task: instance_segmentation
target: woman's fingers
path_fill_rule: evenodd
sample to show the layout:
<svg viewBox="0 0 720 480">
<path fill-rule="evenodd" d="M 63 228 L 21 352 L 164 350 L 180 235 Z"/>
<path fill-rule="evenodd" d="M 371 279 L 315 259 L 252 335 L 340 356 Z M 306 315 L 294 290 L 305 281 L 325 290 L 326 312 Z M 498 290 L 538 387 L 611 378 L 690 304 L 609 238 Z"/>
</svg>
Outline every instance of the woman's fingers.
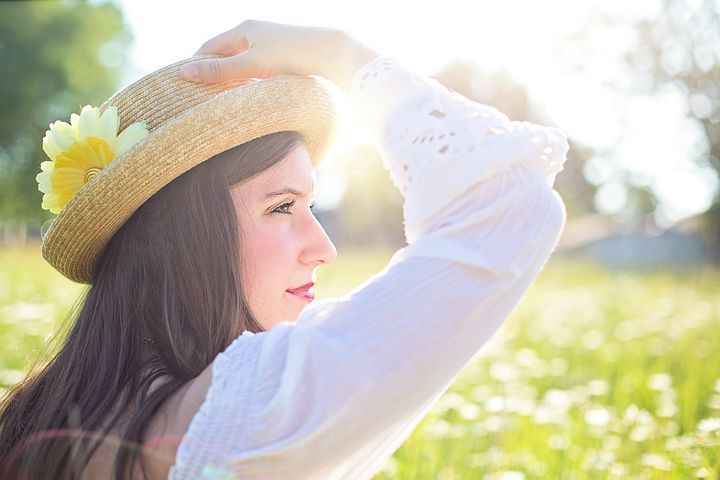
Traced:
<svg viewBox="0 0 720 480">
<path fill-rule="evenodd" d="M 278 75 L 321 75 L 337 83 L 346 83 L 347 57 L 349 37 L 341 30 L 333 28 L 297 25 L 254 20 L 246 20 L 232 29 L 210 39 L 197 51 L 196 55 L 208 54 L 215 58 L 198 59 L 181 67 L 180 76 L 186 80 L 208 83 L 224 82 L 239 78 L 256 78 L 263 79 Z"/>
<path fill-rule="evenodd" d="M 182 66 L 180 70 L 181 78 L 188 80 L 207 83 L 214 83 L 232 80 L 239 78 L 267 78 L 273 74 L 266 66 L 258 64 L 254 59 L 256 52 L 251 49 L 243 53 L 228 57 L 223 57 L 207 59 L 188 63 Z"/>
<path fill-rule="evenodd" d="M 247 36 L 247 30 L 243 28 L 244 24 L 241 24 L 205 42 L 193 55 L 208 54 L 231 55 L 245 51 L 249 48 L 249 42 Z"/>
</svg>

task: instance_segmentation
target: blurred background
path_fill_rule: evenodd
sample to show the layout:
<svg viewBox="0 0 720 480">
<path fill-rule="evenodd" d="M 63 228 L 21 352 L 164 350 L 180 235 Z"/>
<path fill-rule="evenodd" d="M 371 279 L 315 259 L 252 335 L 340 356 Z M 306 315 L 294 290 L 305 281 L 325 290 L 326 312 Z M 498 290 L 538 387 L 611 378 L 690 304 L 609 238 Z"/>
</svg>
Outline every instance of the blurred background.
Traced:
<svg viewBox="0 0 720 480">
<path fill-rule="evenodd" d="M 568 223 L 550 263 L 509 320 L 438 406 L 389 462 L 378 478 L 474 478 L 515 480 L 529 478 L 718 478 L 720 459 L 720 301 L 718 291 L 720 251 L 720 2 L 704 0 L 570 0 L 482 2 L 281 1 L 243 2 L 208 0 L 201 2 L 106 1 L 0 2 L 0 336 L 6 348 L 0 355 L 0 386 L 18 381 L 35 352 L 82 291 L 43 262 L 39 245 L 42 225 L 54 216 L 40 207 L 42 196 L 35 179 L 45 155 L 40 144 L 50 122 L 66 121 L 85 104 L 97 105 L 120 89 L 157 68 L 189 56 L 208 39 L 248 19 L 341 28 L 378 51 L 476 101 L 493 105 L 512 118 L 560 127 L 570 135 L 569 158 L 555 185 L 568 208 Z M 393 187 L 376 151 L 362 140 L 352 117 L 348 115 L 342 133 L 317 175 L 317 215 L 340 251 L 318 286 L 319 297 L 342 294 L 382 268 L 394 250 L 403 246 L 402 197 Z"/>
<path fill-rule="evenodd" d="M 42 222 L 53 216 L 41 208 L 35 177 L 45 156 L 40 143 L 50 121 L 66 120 L 84 104 L 98 105 L 115 92 L 155 69 L 190 55 L 206 40 L 249 18 L 289 23 L 337 27 L 422 74 L 434 78 L 471 99 L 496 106 L 514 120 L 527 120 L 565 128 L 571 140 L 570 158 L 556 185 L 569 207 L 569 221 L 560 249 L 578 251 L 611 266 L 720 264 L 720 181 L 720 91 L 718 57 L 720 50 L 717 3 L 699 0 L 573 1 L 478 3 L 471 12 L 463 2 L 445 2 L 442 7 L 418 4 L 367 2 L 353 6 L 335 2 L 234 2 L 172 3 L 129 0 L 113 2 L 11 2 L 2 4 L 0 102 L 0 240 L 4 244 L 37 240 Z M 318 216 L 339 245 L 381 243 L 393 247 L 402 246 L 401 200 L 371 149 L 356 134 L 350 116 L 332 158 L 319 173 Z"/>
</svg>

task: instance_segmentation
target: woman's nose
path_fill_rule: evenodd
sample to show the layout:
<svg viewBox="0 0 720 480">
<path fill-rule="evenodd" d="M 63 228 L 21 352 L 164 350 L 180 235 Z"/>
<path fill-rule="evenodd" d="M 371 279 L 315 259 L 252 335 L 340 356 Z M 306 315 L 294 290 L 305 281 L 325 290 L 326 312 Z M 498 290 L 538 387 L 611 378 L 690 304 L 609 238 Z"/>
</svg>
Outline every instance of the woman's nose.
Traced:
<svg viewBox="0 0 720 480">
<path fill-rule="evenodd" d="M 328 264 L 333 262 L 337 255 L 337 251 L 333 243 L 320 223 L 317 218 L 313 217 L 308 238 L 308 242 L 303 250 L 302 257 L 303 263 L 310 263 L 315 262 L 323 264 Z"/>
</svg>

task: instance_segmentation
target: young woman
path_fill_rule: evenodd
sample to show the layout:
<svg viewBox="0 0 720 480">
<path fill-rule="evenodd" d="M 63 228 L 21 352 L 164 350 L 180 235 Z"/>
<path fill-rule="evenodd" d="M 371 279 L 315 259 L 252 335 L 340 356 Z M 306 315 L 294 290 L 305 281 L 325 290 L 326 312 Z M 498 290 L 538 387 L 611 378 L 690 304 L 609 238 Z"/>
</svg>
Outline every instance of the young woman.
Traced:
<svg viewBox="0 0 720 480">
<path fill-rule="evenodd" d="M 54 163 L 44 163 L 38 181 L 45 207 L 59 214 L 43 239 L 43 256 L 66 277 L 90 285 L 63 346 L 52 360 L 9 392 L 0 419 L 0 452 L 4 461 L 2 478 L 162 478 L 369 479 L 395 451 L 512 310 L 552 253 L 565 222 L 565 206 L 552 185 L 566 158 L 568 144 L 562 130 L 511 120 L 497 109 L 470 100 L 380 54 L 341 31 L 248 20 L 207 42 L 193 57 L 156 71 L 113 96 L 97 111 L 88 107 L 68 125 L 56 122 L 45 137 L 45 150 Z M 395 186 L 404 196 L 404 227 L 408 245 L 397 251 L 383 270 L 343 297 L 312 301 L 316 268 L 332 262 L 337 252 L 313 214 L 314 169 L 334 135 L 336 111 L 325 82 L 329 79 L 346 92 L 357 115 L 367 127 Z M 194 78 L 180 75 L 182 65 L 198 67 Z"/>
</svg>

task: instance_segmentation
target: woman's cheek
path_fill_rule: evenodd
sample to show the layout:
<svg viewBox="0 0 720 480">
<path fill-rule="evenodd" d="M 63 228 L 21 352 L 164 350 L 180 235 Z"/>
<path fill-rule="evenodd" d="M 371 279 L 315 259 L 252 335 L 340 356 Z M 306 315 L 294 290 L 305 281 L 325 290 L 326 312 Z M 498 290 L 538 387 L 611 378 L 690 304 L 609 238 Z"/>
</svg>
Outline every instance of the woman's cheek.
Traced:
<svg viewBox="0 0 720 480">
<path fill-rule="evenodd" d="M 273 276 L 289 272 L 292 267 L 291 259 L 289 258 L 290 252 L 294 245 L 292 237 L 289 232 L 277 227 L 264 229 L 261 235 L 257 236 L 254 242 L 258 269 L 269 273 L 272 272 Z"/>
</svg>

